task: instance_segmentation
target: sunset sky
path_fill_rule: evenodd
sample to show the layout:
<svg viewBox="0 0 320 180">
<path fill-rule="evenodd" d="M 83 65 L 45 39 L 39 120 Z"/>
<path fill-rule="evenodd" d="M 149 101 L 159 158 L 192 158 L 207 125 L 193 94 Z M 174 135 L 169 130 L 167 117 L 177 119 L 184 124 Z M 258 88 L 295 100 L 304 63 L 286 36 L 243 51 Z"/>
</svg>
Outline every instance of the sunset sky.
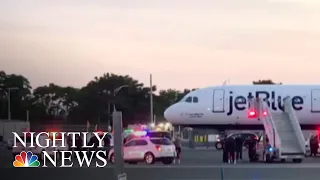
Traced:
<svg viewBox="0 0 320 180">
<path fill-rule="evenodd" d="M 63 86 L 68 85 L 79 87 L 84 85 L 95 76 L 101 75 L 105 72 L 112 72 L 118 74 L 128 74 L 144 83 L 148 83 L 149 73 L 154 75 L 153 81 L 160 89 L 171 88 L 179 89 L 220 85 L 228 78 L 231 84 L 250 84 L 253 80 L 269 78 L 288 84 L 320 84 L 320 16 L 320 0 L 314 0 L 0 0 L 0 68 L 8 73 L 18 73 L 28 77 L 33 86 L 43 85 L 53 82 Z"/>
</svg>

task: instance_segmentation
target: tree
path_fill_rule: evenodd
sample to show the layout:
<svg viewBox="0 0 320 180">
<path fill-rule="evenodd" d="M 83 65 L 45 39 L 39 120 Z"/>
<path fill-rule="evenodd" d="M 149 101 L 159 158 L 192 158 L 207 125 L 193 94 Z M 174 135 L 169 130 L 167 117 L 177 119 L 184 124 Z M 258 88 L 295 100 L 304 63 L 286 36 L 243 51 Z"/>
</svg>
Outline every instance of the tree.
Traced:
<svg viewBox="0 0 320 180">
<path fill-rule="evenodd" d="M 77 106 L 78 105 L 77 98 L 78 89 L 77 89 L 70 87 L 63 87 L 50 83 L 49 86 L 41 86 L 36 88 L 33 93 L 33 105 L 39 109 L 36 111 L 45 111 L 46 117 L 50 119 L 60 120 L 62 119 L 66 119 L 71 110 Z M 42 115 L 43 117 L 43 112 Z"/>
<path fill-rule="evenodd" d="M 80 90 L 79 94 L 78 99 L 79 106 L 73 111 L 74 118 L 81 119 L 80 121 L 84 121 L 89 120 L 92 122 L 106 122 L 110 121 L 111 113 L 114 107 L 118 110 L 121 110 L 123 113 L 123 118 L 125 124 L 143 120 L 146 118 L 149 111 L 149 98 L 148 94 L 150 89 L 143 86 L 143 84 L 138 82 L 138 81 L 127 75 L 124 76 L 107 73 L 100 77 L 96 77 Z M 82 117 L 77 116 L 78 112 L 82 112 Z M 153 87 L 153 90 L 156 90 L 156 87 Z"/>
<path fill-rule="evenodd" d="M 268 80 L 263 80 L 253 81 L 253 84 L 256 85 L 267 85 L 274 84 L 277 85 L 275 84 L 282 85 L 282 83 L 276 83 L 271 80 L 272 79 L 266 79 Z"/>
<path fill-rule="evenodd" d="M 0 117 L 3 118 L 7 118 L 8 116 L 8 105 L 9 93 L 10 95 L 10 107 L 11 117 L 14 118 L 21 119 L 25 119 L 26 117 L 26 113 L 28 106 L 28 100 L 26 99 L 30 98 L 31 94 L 31 88 L 29 80 L 25 77 L 21 75 L 11 74 L 7 74 L 3 71 L 0 71 L 0 110 L 1 108 Z"/>
</svg>

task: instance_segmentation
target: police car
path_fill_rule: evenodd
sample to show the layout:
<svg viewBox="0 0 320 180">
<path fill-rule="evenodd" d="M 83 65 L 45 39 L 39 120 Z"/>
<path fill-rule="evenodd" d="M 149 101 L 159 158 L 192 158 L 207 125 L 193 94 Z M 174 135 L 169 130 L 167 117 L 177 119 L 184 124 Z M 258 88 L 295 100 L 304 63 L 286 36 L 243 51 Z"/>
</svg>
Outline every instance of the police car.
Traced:
<svg viewBox="0 0 320 180">
<path fill-rule="evenodd" d="M 129 163 L 132 164 L 136 164 L 140 161 L 144 161 L 147 164 L 153 164 L 157 161 L 161 161 L 164 164 L 172 164 L 176 155 L 176 150 L 174 145 L 169 138 L 161 138 L 141 137 L 139 138 L 135 138 L 130 140 L 126 143 L 124 145 L 124 149 L 123 147 L 124 153 L 124 161 Z M 108 160 L 113 164 L 114 162 L 114 148 L 109 151 Z"/>
</svg>

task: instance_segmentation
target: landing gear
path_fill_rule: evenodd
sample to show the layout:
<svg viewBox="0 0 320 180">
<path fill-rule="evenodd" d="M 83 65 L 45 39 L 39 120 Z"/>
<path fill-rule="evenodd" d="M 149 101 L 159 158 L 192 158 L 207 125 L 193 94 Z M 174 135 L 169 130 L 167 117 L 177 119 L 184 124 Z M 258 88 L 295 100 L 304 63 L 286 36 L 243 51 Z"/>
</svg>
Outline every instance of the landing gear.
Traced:
<svg viewBox="0 0 320 180">
<path fill-rule="evenodd" d="M 222 148 L 222 142 L 218 141 L 220 142 L 216 142 L 215 144 L 215 148 L 218 150 L 221 150 Z"/>
</svg>

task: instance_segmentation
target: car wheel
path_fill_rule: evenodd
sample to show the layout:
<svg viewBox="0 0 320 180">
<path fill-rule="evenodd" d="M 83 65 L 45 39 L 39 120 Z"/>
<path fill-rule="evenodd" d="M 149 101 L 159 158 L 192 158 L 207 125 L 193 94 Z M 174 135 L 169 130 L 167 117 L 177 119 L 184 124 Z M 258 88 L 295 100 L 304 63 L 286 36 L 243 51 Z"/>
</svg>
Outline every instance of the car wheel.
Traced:
<svg viewBox="0 0 320 180">
<path fill-rule="evenodd" d="M 145 163 L 148 164 L 154 164 L 155 160 L 154 155 L 151 153 L 149 152 L 145 154 L 144 159 Z"/>
<path fill-rule="evenodd" d="M 111 164 L 114 164 L 115 162 L 115 158 L 114 153 L 112 153 L 109 160 Z"/>
<path fill-rule="evenodd" d="M 222 143 L 220 142 L 216 142 L 215 146 L 217 150 L 221 150 L 222 148 Z"/>
<path fill-rule="evenodd" d="M 168 159 L 164 159 L 163 162 L 162 160 L 163 164 L 168 165 L 172 164 L 174 160 L 174 158 L 166 158 Z"/>
</svg>

